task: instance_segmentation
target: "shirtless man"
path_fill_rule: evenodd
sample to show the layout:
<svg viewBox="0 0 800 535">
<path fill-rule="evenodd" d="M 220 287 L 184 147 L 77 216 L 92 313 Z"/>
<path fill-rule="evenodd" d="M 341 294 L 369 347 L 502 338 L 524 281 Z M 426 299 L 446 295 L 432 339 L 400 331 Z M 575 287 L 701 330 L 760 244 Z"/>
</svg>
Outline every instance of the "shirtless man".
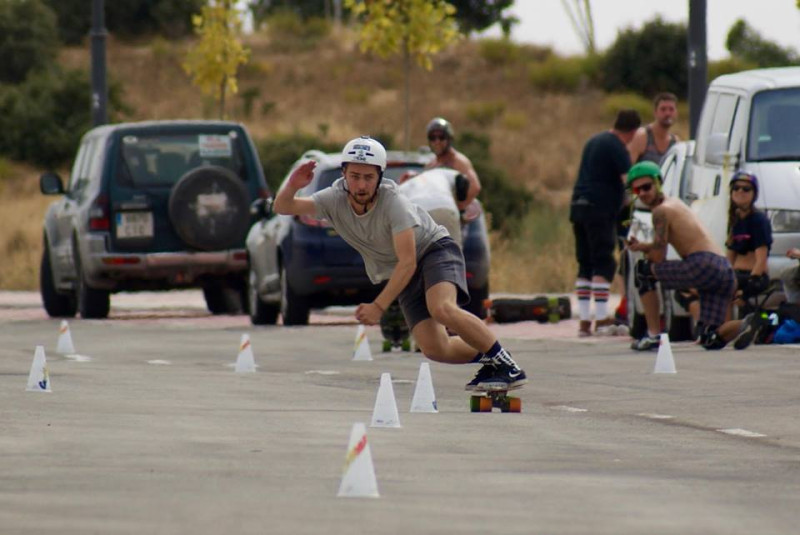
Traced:
<svg viewBox="0 0 800 535">
<path fill-rule="evenodd" d="M 670 129 L 677 118 L 677 97 L 671 93 L 659 93 L 654 100 L 654 121 L 638 129 L 628 146 L 631 162 L 636 163 L 643 161 L 651 161 L 659 165 L 666 151 L 679 140 L 677 135 L 670 133 Z"/>
<path fill-rule="evenodd" d="M 642 296 L 655 291 L 655 283 L 660 282 L 663 289 L 677 289 L 696 288 L 699 294 L 701 331 L 700 342 L 707 349 L 721 349 L 725 344 L 717 330 L 724 323 L 736 285 L 736 278 L 730 263 L 691 209 L 680 200 L 666 197 L 660 188 L 659 167 L 651 162 L 642 162 L 633 166 L 628 173 L 627 183 L 636 197 L 652 210 L 653 230 L 653 241 L 649 243 L 640 242 L 634 237 L 629 237 L 628 246 L 631 250 L 644 252 L 648 259 L 638 261 L 634 269 L 638 291 Z M 646 306 L 645 314 L 648 326 L 648 334 L 632 344 L 632 348 L 638 350 L 657 349 L 659 340 L 660 319 L 656 300 L 656 307 Z M 680 256 L 682 260 L 666 261 L 667 245 L 672 245 Z"/>
<path fill-rule="evenodd" d="M 452 126 L 447 120 L 437 117 L 430 121 L 427 127 L 427 134 L 430 148 L 437 158 L 427 164 L 425 168 L 447 167 L 458 171 L 468 179 L 469 188 L 465 199 L 457 202 L 458 210 L 463 211 L 481 191 L 481 185 L 478 176 L 471 162 L 468 158 L 453 147 L 454 133 Z"/>
</svg>

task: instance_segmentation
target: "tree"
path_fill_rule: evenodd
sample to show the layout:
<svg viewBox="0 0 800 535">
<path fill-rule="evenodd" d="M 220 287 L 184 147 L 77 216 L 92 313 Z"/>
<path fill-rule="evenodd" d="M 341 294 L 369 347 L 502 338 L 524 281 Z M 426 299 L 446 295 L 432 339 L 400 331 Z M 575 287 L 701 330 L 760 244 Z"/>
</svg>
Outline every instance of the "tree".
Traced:
<svg viewBox="0 0 800 535">
<path fill-rule="evenodd" d="M 573 0 L 574 4 L 574 11 L 567 0 L 562 0 L 562 4 L 569 17 L 573 28 L 582 42 L 587 55 L 592 56 L 596 55 L 596 44 L 593 17 L 591 10 L 590 0 Z"/>
<path fill-rule="evenodd" d="M 46 67 L 54 61 L 58 50 L 58 40 L 55 14 L 41 0 L 16 0 L 14 1 L 0 1 L 0 58 L 0 82 L 16 84 L 24 81 L 31 71 Z"/>
<path fill-rule="evenodd" d="M 455 17 L 458 22 L 459 29 L 463 34 L 468 34 L 474 31 L 479 32 L 497 23 L 500 25 L 504 35 L 508 36 L 513 25 L 519 22 L 515 16 L 505 16 L 502 12 L 513 6 L 514 0 L 448 0 L 456 9 Z"/>
<path fill-rule="evenodd" d="M 193 84 L 199 87 L 204 94 L 212 95 L 219 102 L 219 118 L 223 119 L 225 115 L 225 100 L 227 92 L 238 93 L 237 72 L 240 65 L 247 62 L 250 50 L 244 47 L 238 37 L 241 33 L 242 22 L 241 15 L 235 6 L 235 0 L 212 0 L 207 6 L 203 7 L 200 15 L 195 15 L 192 20 L 196 34 L 200 36 L 200 41 L 188 52 L 183 66 L 185 71 L 193 78 Z"/>
<path fill-rule="evenodd" d="M 658 17 L 652 21 L 647 22 L 641 30 L 627 29 L 619 33 L 616 40 L 605 54 L 601 71 L 603 87 L 608 91 L 629 91 L 643 94 L 651 97 L 662 91 L 673 92 L 681 98 L 686 98 L 688 83 L 688 74 L 686 44 L 687 40 L 687 29 L 684 24 L 668 23 Z"/>
<path fill-rule="evenodd" d="M 389 2 L 377 0 L 346 0 L 346 6 L 363 19 L 363 25 L 360 32 L 360 49 L 365 52 L 374 52 L 384 58 L 399 52 L 403 54 L 404 70 L 404 107 L 405 111 L 404 126 L 404 138 L 406 151 L 410 146 L 410 75 L 412 54 L 416 59 L 418 64 L 426 70 L 432 70 L 432 57 L 457 38 L 458 32 L 454 18 L 455 8 L 445 0 L 396 0 Z"/>
<path fill-rule="evenodd" d="M 733 57 L 752 63 L 762 68 L 792 65 L 797 63 L 800 59 L 796 51 L 788 48 L 783 48 L 775 43 L 763 38 L 756 30 L 751 27 L 742 19 L 738 19 L 730 29 L 726 41 L 726 47 Z"/>
</svg>

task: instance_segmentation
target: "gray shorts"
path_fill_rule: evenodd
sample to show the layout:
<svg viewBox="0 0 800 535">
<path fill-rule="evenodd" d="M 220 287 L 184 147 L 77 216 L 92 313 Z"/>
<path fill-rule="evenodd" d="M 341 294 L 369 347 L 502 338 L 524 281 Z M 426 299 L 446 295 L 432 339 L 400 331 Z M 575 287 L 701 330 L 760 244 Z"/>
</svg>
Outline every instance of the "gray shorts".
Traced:
<svg viewBox="0 0 800 535">
<path fill-rule="evenodd" d="M 432 286 L 444 280 L 453 283 L 457 289 L 457 302 L 460 307 L 467 304 L 470 300 L 466 282 L 466 272 L 463 254 L 459 246 L 448 236 L 435 242 L 429 247 L 418 261 L 416 271 L 407 285 L 399 295 L 398 300 L 409 328 L 413 329 L 416 324 L 431 317 L 427 306 L 425 292 Z"/>
</svg>

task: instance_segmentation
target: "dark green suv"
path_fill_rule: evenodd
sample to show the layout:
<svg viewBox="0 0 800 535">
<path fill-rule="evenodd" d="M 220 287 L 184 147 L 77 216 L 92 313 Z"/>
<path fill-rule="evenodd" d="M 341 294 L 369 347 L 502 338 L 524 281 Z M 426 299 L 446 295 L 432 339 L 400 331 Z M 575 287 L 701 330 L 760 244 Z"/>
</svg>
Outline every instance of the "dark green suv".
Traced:
<svg viewBox="0 0 800 535">
<path fill-rule="evenodd" d="M 44 220 L 44 246 L 40 276 L 40 288 L 44 306 L 50 316 L 74 316 L 78 311 L 83 318 L 102 318 L 108 316 L 112 292 L 202 287 L 209 311 L 216 314 L 239 313 L 245 308 L 244 290 L 248 263 L 244 240 L 251 223 L 250 203 L 258 198 L 267 198 L 268 191 L 257 153 L 243 124 L 212 121 L 155 121 L 100 126 L 89 131 L 82 139 L 66 188 L 58 174 L 45 172 L 39 180 L 42 193 L 63 196 L 49 207 Z"/>
</svg>

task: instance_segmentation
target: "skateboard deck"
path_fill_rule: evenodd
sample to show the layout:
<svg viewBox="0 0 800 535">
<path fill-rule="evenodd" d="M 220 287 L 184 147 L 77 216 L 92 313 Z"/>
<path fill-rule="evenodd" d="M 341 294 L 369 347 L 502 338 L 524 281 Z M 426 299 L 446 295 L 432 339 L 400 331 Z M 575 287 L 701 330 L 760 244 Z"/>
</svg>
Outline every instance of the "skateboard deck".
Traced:
<svg viewBox="0 0 800 535">
<path fill-rule="evenodd" d="M 380 323 L 381 332 L 383 337 L 382 351 L 387 352 L 396 347 L 404 351 L 411 351 L 411 346 L 410 333 L 404 317 L 398 303 L 395 301 L 390 305 L 381 318 Z"/>
<path fill-rule="evenodd" d="M 498 323 L 504 323 L 535 320 L 540 323 L 555 323 L 563 319 L 571 318 L 571 305 L 568 297 L 553 297 L 539 296 L 531 299 L 503 298 L 490 300 L 488 304 L 488 313 L 492 320 Z"/>
<path fill-rule="evenodd" d="M 493 408 L 499 408 L 501 412 L 513 412 L 517 413 L 521 412 L 522 407 L 522 403 L 520 398 L 507 395 L 509 390 L 493 390 L 489 391 L 480 391 L 470 396 L 470 412 L 492 412 Z"/>
</svg>

